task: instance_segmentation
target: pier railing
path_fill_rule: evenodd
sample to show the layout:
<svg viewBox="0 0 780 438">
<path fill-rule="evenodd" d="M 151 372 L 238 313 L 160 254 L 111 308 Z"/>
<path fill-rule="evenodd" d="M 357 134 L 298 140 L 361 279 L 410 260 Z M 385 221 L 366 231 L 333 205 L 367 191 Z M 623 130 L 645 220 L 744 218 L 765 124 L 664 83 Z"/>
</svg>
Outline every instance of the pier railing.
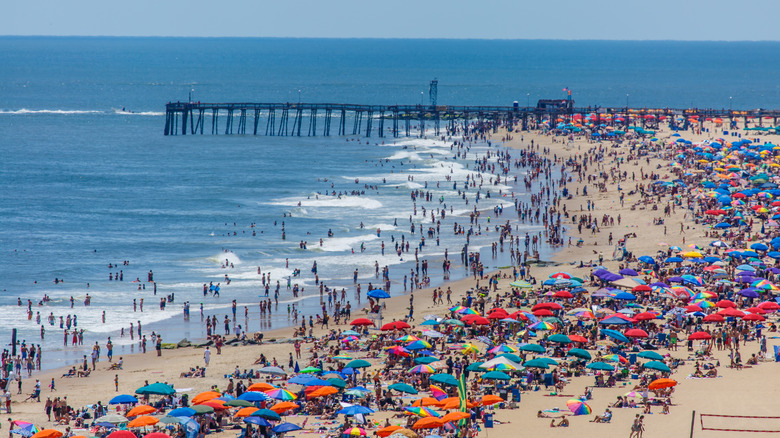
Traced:
<svg viewBox="0 0 780 438">
<path fill-rule="evenodd" d="M 702 123 L 706 120 L 722 119 L 724 124 L 739 119 L 758 119 L 757 125 L 762 126 L 763 120 L 771 119 L 775 127 L 780 114 L 778 110 L 675 109 L 667 108 L 588 107 L 576 108 L 557 107 L 547 108 L 508 106 L 484 106 L 372 105 L 325 103 L 225 103 L 171 102 L 166 105 L 165 135 L 205 134 L 207 121 L 211 124 L 210 134 L 247 134 L 247 126 L 251 135 L 284 136 L 330 136 L 334 120 L 337 126 L 332 130 L 338 135 L 364 135 L 369 138 L 375 131 L 378 137 L 424 135 L 427 123 L 437 136 L 441 134 L 443 123 L 450 132 L 460 129 L 465 132 L 476 129 L 497 129 L 501 124 L 520 125 L 524 130 L 537 126 L 544 120 L 551 120 L 554 124 L 572 121 L 575 114 L 596 114 L 600 123 L 627 127 L 631 124 L 645 128 L 657 128 L 661 122 L 674 126 L 681 117 L 684 123 Z M 225 118 L 224 126 L 220 126 L 220 118 Z"/>
</svg>

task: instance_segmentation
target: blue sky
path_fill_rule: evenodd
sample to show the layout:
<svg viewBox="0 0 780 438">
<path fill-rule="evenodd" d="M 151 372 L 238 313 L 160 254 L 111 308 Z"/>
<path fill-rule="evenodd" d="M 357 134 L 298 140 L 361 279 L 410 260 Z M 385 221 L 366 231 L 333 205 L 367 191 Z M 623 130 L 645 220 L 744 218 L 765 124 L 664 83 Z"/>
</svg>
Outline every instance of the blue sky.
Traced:
<svg viewBox="0 0 780 438">
<path fill-rule="evenodd" d="M 550 39 L 671 40 L 780 40 L 780 28 L 776 22 L 780 12 L 780 0 L 656 0 L 650 1 L 628 0 L 549 0 L 535 1 L 511 0 L 274 0 L 17 0 L 5 2 L 0 19 L 0 35 L 11 35 L 216 36 L 262 37 L 409 38 Z"/>
</svg>

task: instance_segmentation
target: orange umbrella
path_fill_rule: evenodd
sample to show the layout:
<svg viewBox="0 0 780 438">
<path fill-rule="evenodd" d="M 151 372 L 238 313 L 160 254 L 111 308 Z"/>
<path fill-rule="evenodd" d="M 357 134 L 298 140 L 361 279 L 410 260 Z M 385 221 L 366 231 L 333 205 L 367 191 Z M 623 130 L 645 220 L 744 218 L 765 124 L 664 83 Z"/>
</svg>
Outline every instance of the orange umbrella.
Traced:
<svg viewBox="0 0 780 438">
<path fill-rule="evenodd" d="M 148 405 L 139 405 L 127 412 L 126 417 L 133 417 L 141 415 L 145 415 L 150 414 L 156 412 L 155 408 Z"/>
<path fill-rule="evenodd" d="M 248 391 L 258 391 L 262 392 L 268 390 L 275 389 L 277 388 L 268 383 L 264 382 L 257 382 L 259 383 L 254 383 L 247 388 Z"/>
<path fill-rule="evenodd" d="M 310 393 L 309 396 L 310 398 L 314 398 L 331 395 L 338 393 L 338 389 L 332 386 L 324 386 Z"/>
<path fill-rule="evenodd" d="M 653 390 L 672 387 L 677 385 L 678 382 L 672 379 L 665 378 L 661 378 L 655 380 L 649 384 L 648 389 Z"/>
<path fill-rule="evenodd" d="M 426 397 L 413 401 L 412 406 L 416 407 L 429 406 L 441 406 L 443 403 L 437 399 L 432 397 Z"/>
<path fill-rule="evenodd" d="M 485 406 L 503 402 L 505 400 L 500 397 L 496 395 L 484 395 L 481 400 L 482 405 Z"/>
<path fill-rule="evenodd" d="M 391 425 L 376 431 L 377 435 L 383 438 L 387 437 L 393 433 L 395 431 L 401 429 L 401 426 L 393 425 Z"/>
<path fill-rule="evenodd" d="M 431 429 L 440 427 L 444 424 L 440 418 L 432 417 L 426 417 L 422 418 L 413 424 L 412 429 Z"/>
<path fill-rule="evenodd" d="M 216 410 L 224 410 L 229 409 L 229 407 L 225 405 L 225 401 L 221 400 L 211 400 L 201 403 L 200 404 L 200 405 L 209 406 Z"/>
<path fill-rule="evenodd" d="M 241 418 L 249 416 L 254 412 L 260 409 L 253 407 L 244 407 L 236 412 L 235 417 Z"/>
<path fill-rule="evenodd" d="M 450 397 L 442 400 L 442 404 L 441 409 L 460 409 L 460 399 L 457 397 Z M 468 399 L 466 402 L 466 407 L 469 408 L 476 407 L 477 405 Z"/>
<path fill-rule="evenodd" d="M 280 414 L 283 412 L 300 407 L 301 406 L 293 402 L 287 401 L 277 403 L 270 408 L 269 409 L 275 412 Z"/>
<path fill-rule="evenodd" d="M 75 435 L 73 436 L 69 437 L 71 438 L 87 438 L 86 436 L 82 435 Z"/>
<path fill-rule="evenodd" d="M 63 433 L 57 430 L 53 429 L 43 429 L 33 435 L 33 437 L 38 438 L 58 438 L 63 436 Z"/>
<path fill-rule="evenodd" d="M 149 426 L 153 425 L 159 422 L 159 419 L 151 416 L 140 416 L 127 423 L 127 427 L 131 428 Z"/>
<path fill-rule="evenodd" d="M 207 391 L 199 394 L 192 398 L 191 401 L 192 404 L 201 404 L 207 401 L 212 400 L 221 396 L 218 392 L 212 391 Z"/>
<path fill-rule="evenodd" d="M 440 418 L 442 423 L 446 423 L 454 421 L 458 421 L 463 419 L 470 418 L 470 413 L 458 411 L 454 411 L 447 414 Z"/>
</svg>

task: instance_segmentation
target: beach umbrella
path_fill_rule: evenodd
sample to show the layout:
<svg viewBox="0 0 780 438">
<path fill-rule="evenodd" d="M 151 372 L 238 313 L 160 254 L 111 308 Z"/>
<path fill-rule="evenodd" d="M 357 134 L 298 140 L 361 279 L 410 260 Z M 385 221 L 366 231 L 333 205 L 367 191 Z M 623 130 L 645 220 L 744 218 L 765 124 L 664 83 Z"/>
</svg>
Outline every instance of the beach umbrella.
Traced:
<svg viewBox="0 0 780 438">
<path fill-rule="evenodd" d="M 277 403 L 269 408 L 269 409 L 279 414 L 299 407 L 301 406 L 296 403 L 288 401 L 284 401 Z"/>
<path fill-rule="evenodd" d="M 441 414 L 440 414 L 434 410 L 427 407 L 417 406 L 418 407 L 412 406 L 408 406 L 410 407 L 406 407 L 404 412 L 408 415 L 417 415 L 421 417 L 441 417 Z"/>
<path fill-rule="evenodd" d="M 720 323 L 725 322 L 725 317 L 722 315 L 716 313 L 714 314 L 710 314 L 706 316 L 701 320 L 704 322 L 711 322 Z"/>
<path fill-rule="evenodd" d="M 689 340 L 708 340 L 712 338 L 712 337 L 709 333 L 701 331 L 697 331 L 690 334 L 688 337 Z"/>
<path fill-rule="evenodd" d="M 269 383 L 265 382 L 256 382 L 258 383 L 254 383 L 247 388 L 247 391 L 251 391 L 260 392 L 273 389 L 277 388 L 273 385 Z"/>
<path fill-rule="evenodd" d="M 207 414 L 212 413 L 215 411 L 214 407 L 208 405 L 202 404 L 200 405 L 194 405 L 190 408 L 193 409 L 196 413 L 197 414 Z"/>
<path fill-rule="evenodd" d="M 355 326 L 373 326 L 374 322 L 369 319 L 365 318 L 357 318 L 350 323 L 350 325 Z"/>
<path fill-rule="evenodd" d="M 168 416 L 177 417 L 190 417 L 196 414 L 197 413 L 195 409 L 187 407 L 181 407 L 172 410 L 167 413 Z"/>
<path fill-rule="evenodd" d="M 621 333 L 617 331 L 608 329 L 603 329 L 602 328 L 601 333 L 620 342 L 629 342 L 628 338 Z"/>
<path fill-rule="evenodd" d="M 644 263 L 651 264 L 655 264 L 655 260 L 650 256 L 641 256 L 637 259 L 640 261 Z"/>
<path fill-rule="evenodd" d="M 172 386 L 162 383 L 157 382 L 137 389 L 134 393 L 145 395 L 147 394 L 152 395 L 171 395 L 175 394 L 175 390 Z"/>
<path fill-rule="evenodd" d="M 241 400 L 235 399 L 237 400 L 230 400 L 226 402 L 225 402 L 224 406 L 233 407 L 249 407 L 254 406 L 254 403 L 245 400 Z"/>
<path fill-rule="evenodd" d="M 548 337 L 547 340 L 551 342 L 561 343 L 563 344 L 567 344 L 572 342 L 570 338 L 566 335 L 562 334 L 553 334 Z"/>
<path fill-rule="evenodd" d="M 245 407 L 243 408 L 238 410 L 234 416 L 235 417 L 239 418 L 243 418 L 249 416 L 253 413 L 257 411 L 259 409 L 256 407 Z"/>
<path fill-rule="evenodd" d="M 470 418 L 471 414 L 468 412 L 455 411 L 449 413 L 445 415 L 441 418 L 442 423 L 446 423 L 463 420 L 463 419 Z M 424 438 L 428 438 L 431 436 L 427 436 Z"/>
<path fill-rule="evenodd" d="M 482 375 L 482 379 L 489 380 L 510 380 L 511 378 L 509 375 L 503 372 L 499 371 L 491 371 Z"/>
<path fill-rule="evenodd" d="M 423 397 L 419 399 L 414 401 L 411 406 L 415 407 L 434 406 L 441 406 L 442 404 L 437 398 L 431 397 Z"/>
<path fill-rule="evenodd" d="M 658 315 L 652 312 L 643 312 L 635 315 L 634 314 L 633 318 L 638 321 L 649 320 L 657 319 Z"/>
<path fill-rule="evenodd" d="M 309 374 L 318 373 L 322 371 L 321 369 L 316 367 L 310 366 L 309 366 L 305 368 L 301 370 L 300 369 L 300 373 L 304 373 Z"/>
<path fill-rule="evenodd" d="M 98 423 L 107 423 L 116 424 L 127 423 L 129 420 L 125 417 L 121 415 L 117 414 L 108 414 L 103 416 L 96 419 L 95 422 Z"/>
<path fill-rule="evenodd" d="M 452 386 L 458 386 L 458 381 L 453 375 L 445 373 L 438 373 L 430 376 L 429 380 L 435 382 L 444 384 Z"/>
<path fill-rule="evenodd" d="M 419 350 L 428 349 L 432 348 L 432 345 L 428 342 L 424 340 L 418 340 L 410 343 L 405 346 L 406 350 Z"/>
<path fill-rule="evenodd" d="M 336 413 L 341 414 L 351 416 L 362 414 L 364 415 L 374 413 L 375 411 L 367 407 L 359 405 L 354 405 L 343 408 Z"/>
<path fill-rule="evenodd" d="M 17 426 L 11 430 L 10 433 L 19 435 L 25 437 L 30 437 L 36 433 L 40 431 L 33 423 L 26 422 L 19 420 L 15 420 L 12 425 Z"/>
<path fill-rule="evenodd" d="M 575 415 L 588 415 L 592 413 L 592 409 L 587 404 L 582 401 L 578 399 L 571 399 L 567 401 L 567 406 L 571 412 Z"/>
<path fill-rule="evenodd" d="M 592 357 L 590 353 L 586 350 L 578 348 L 572 348 L 567 352 L 567 356 L 571 356 L 586 360 L 591 360 Z"/>
<path fill-rule="evenodd" d="M 150 426 L 158 423 L 160 419 L 150 416 L 139 416 L 128 423 L 126 427 L 132 428 Z"/>
<path fill-rule="evenodd" d="M 43 429 L 33 435 L 32 434 L 32 438 L 59 438 L 63 436 L 63 433 L 55 429 Z"/>
<path fill-rule="evenodd" d="M 587 338 L 584 337 L 580 335 L 570 335 L 572 334 L 568 335 L 572 342 L 585 343 L 589 342 L 588 341 Z"/>
<path fill-rule="evenodd" d="M 408 370 L 410 371 L 407 372 L 413 373 L 428 374 L 432 374 L 436 372 L 436 370 L 432 367 L 428 365 L 422 364 L 414 367 Z"/>
<path fill-rule="evenodd" d="M 390 298 L 390 296 L 388 293 L 381 289 L 376 289 L 369 291 L 367 294 L 368 297 L 376 299 L 383 299 Z"/>
<path fill-rule="evenodd" d="M 314 398 L 323 397 L 331 395 L 338 393 L 338 389 L 332 386 L 323 386 L 312 391 L 308 393 L 308 398 Z"/>
<path fill-rule="evenodd" d="M 648 386 L 648 390 L 654 390 L 667 388 L 671 387 L 676 386 L 678 382 L 672 379 L 666 378 L 660 378 L 651 382 Z"/>
<path fill-rule="evenodd" d="M 343 432 L 343 435 L 354 436 L 366 436 L 366 432 L 365 429 L 358 427 L 353 427 L 349 429 L 348 429 Z"/>
<path fill-rule="evenodd" d="M 365 360 L 360 359 L 356 359 L 346 364 L 345 368 L 363 368 L 370 367 L 371 363 Z"/>
<path fill-rule="evenodd" d="M 504 399 L 497 395 L 491 394 L 487 394 L 482 396 L 481 402 L 482 406 L 487 406 L 506 401 Z"/>
<path fill-rule="evenodd" d="M 287 374 L 284 370 L 279 367 L 275 366 L 267 366 L 262 368 L 261 368 L 257 371 L 260 373 L 272 375 L 282 376 L 286 376 Z"/>
<path fill-rule="evenodd" d="M 279 414 L 269 409 L 259 409 L 251 414 L 252 417 L 260 417 L 268 420 L 277 421 L 282 420 Z"/>
<path fill-rule="evenodd" d="M 412 429 L 432 429 L 440 427 L 443 425 L 441 419 L 434 417 L 426 417 L 422 418 L 413 424 Z"/>
<path fill-rule="evenodd" d="M 140 405 L 136 406 L 126 413 L 126 417 L 132 417 L 141 415 L 145 415 L 153 413 L 157 411 L 154 407 L 147 405 Z"/>
<path fill-rule="evenodd" d="M 198 394 L 190 400 L 192 404 L 201 404 L 206 402 L 217 398 L 221 396 L 221 394 L 215 391 L 207 391 Z"/>
<path fill-rule="evenodd" d="M 254 424 L 258 426 L 261 426 L 268 427 L 272 426 L 270 422 L 264 418 L 256 416 L 250 416 L 252 415 L 249 416 L 244 418 L 243 420 L 245 423 Z"/>
<path fill-rule="evenodd" d="M 383 331 L 389 331 L 399 329 L 404 329 L 411 328 L 411 326 L 407 323 L 403 321 L 394 321 L 389 323 L 382 325 L 380 329 Z"/>
<path fill-rule="evenodd" d="M 587 365 L 586 364 L 586 368 L 595 370 L 608 371 L 614 371 L 615 369 L 616 368 L 612 365 L 604 362 L 593 362 Z"/>
<path fill-rule="evenodd" d="M 546 362 L 542 360 L 538 359 L 527 360 L 523 365 L 527 368 L 537 368 L 548 369 L 550 365 Z"/>
<path fill-rule="evenodd" d="M 399 383 L 395 383 L 388 386 L 388 389 L 394 390 L 400 392 L 411 394 L 418 394 L 418 391 L 410 385 L 400 382 Z"/>
<path fill-rule="evenodd" d="M 540 345 L 536 344 L 532 344 L 530 343 L 528 344 L 524 344 L 519 346 L 519 350 L 527 352 L 543 353 L 545 352 L 545 348 Z"/>
<path fill-rule="evenodd" d="M 137 438 L 137 436 L 133 433 L 127 430 L 118 430 L 113 432 L 108 435 L 108 438 Z"/>
<path fill-rule="evenodd" d="M 295 424 L 287 422 L 283 423 L 281 423 L 278 425 L 272 428 L 272 431 L 278 434 L 283 433 L 294 431 L 303 429 L 301 427 Z"/>
<path fill-rule="evenodd" d="M 112 398 L 109 402 L 109 404 L 133 404 L 138 403 L 138 399 L 131 395 L 122 394 L 124 395 L 119 395 Z"/>
<path fill-rule="evenodd" d="M 393 432 L 400 430 L 403 427 L 395 425 L 391 425 L 383 428 L 376 431 L 376 434 L 381 437 L 384 438 L 388 437 L 393 434 Z"/>
<path fill-rule="evenodd" d="M 648 351 L 643 351 L 637 354 L 637 357 L 653 360 L 662 361 L 664 357 L 660 354 L 656 352 L 651 350 L 646 350 Z"/>
<path fill-rule="evenodd" d="M 339 389 L 343 389 L 346 388 L 346 381 L 338 377 L 332 377 L 327 379 L 328 384 Z"/>
<path fill-rule="evenodd" d="M 425 356 L 423 357 L 418 357 L 414 359 L 415 364 L 423 364 L 428 365 L 434 362 L 441 360 L 436 357 L 430 356 Z"/>
<path fill-rule="evenodd" d="M 166 434 L 159 432 L 153 432 L 147 434 L 142 437 L 145 438 L 170 438 L 170 436 Z M 74 436 L 70 438 L 76 438 L 78 437 Z"/>
<path fill-rule="evenodd" d="M 189 419 L 186 417 L 176 417 L 167 415 L 160 418 L 160 423 L 163 424 L 181 424 L 187 420 Z"/>
<path fill-rule="evenodd" d="M 248 391 L 241 394 L 238 398 L 239 400 L 243 400 L 251 402 L 260 402 L 270 399 L 265 393 L 256 391 Z"/>
<path fill-rule="evenodd" d="M 650 361 L 644 364 L 643 363 L 643 368 L 652 369 L 664 372 L 671 372 L 670 368 L 664 363 L 659 361 Z"/>
<path fill-rule="evenodd" d="M 630 329 L 625 332 L 626 337 L 639 338 L 647 338 L 648 336 L 647 332 L 641 329 L 636 328 L 634 329 Z"/>
</svg>

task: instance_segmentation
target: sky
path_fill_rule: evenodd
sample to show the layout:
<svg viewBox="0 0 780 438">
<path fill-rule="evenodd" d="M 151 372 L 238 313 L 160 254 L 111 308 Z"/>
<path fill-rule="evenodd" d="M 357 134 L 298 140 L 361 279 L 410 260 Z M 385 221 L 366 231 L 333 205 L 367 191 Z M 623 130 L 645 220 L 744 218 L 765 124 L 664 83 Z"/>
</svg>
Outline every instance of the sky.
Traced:
<svg viewBox="0 0 780 438">
<path fill-rule="evenodd" d="M 780 28 L 776 22 L 780 12 L 780 0 L 655 0 L 651 1 L 629 0 L 536 0 L 272 0 L 22 0 L 5 2 L 0 19 L 0 35 L 258 37 L 353 38 L 422 38 L 663 40 L 780 41 Z"/>
</svg>

